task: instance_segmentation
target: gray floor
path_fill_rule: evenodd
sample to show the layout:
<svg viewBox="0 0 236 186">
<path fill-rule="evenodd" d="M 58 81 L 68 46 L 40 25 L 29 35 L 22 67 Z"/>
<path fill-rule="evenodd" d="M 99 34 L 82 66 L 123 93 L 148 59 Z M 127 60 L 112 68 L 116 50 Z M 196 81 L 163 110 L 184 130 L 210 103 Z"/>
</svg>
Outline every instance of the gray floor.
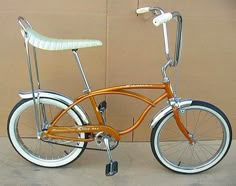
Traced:
<svg viewBox="0 0 236 186">
<path fill-rule="evenodd" d="M 209 185 L 218 185 L 223 186 L 236 185 L 236 141 L 234 141 L 228 154 L 216 167 L 203 173 L 195 175 L 184 175 L 171 172 L 161 166 L 155 159 L 151 151 L 149 143 L 144 142 L 136 143 L 120 143 L 118 147 L 113 152 L 113 158 L 119 162 L 119 173 L 112 177 L 106 177 L 104 174 L 104 168 L 107 161 L 107 154 L 103 152 L 87 151 L 77 160 L 71 164 L 62 168 L 50 169 L 38 167 L 26 161 L 17 154 L 11 146 L 7 138 L 0 138 L 0 185 L 6 186 L 21 185 L 27 186 L 29 185 L 34 186 L 49 185 L 47 186 L 62 185 L 104 185 L 120 185 L 139 186 L 143 185 L 147 186 L 156 185 L 173 185 L 177 186 L 188 185 L 192 186 Z"/>
</svg>

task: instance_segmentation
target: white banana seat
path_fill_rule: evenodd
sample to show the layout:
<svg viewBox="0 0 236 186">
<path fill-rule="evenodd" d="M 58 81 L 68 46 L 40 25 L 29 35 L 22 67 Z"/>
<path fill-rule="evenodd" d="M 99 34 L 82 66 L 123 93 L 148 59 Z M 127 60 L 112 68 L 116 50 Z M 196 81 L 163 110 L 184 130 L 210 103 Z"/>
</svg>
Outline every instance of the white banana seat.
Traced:
<svg viewBox="0 0 236 186">
<path fill-rule="evenodd" d="M 102 42 L 98 40 L 80 39 L 75 39 L 77 40 L 71 39 L 60 39 L 50 38 L 42 35 L 31 28 L 28 27 L 26 30 L 28 39 L 29 39 L 29 43 L 35 47 L 38 48 L 45 50 L 57 51 L 58 50 L 70 50 L 84 48 L 90 47 L 101 46 L 102 44 Z"/>
</svg>

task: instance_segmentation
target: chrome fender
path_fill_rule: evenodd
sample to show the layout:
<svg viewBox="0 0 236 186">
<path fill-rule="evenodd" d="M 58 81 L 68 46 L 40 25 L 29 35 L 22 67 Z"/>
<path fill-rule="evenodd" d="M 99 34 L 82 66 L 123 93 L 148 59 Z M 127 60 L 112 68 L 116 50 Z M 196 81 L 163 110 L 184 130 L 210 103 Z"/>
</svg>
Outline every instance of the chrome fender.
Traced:
<svg viewBox="0 0 236 186">
<path fill-rule="evenodd" d="M 73 103 L 73 99 L 70 98 L 66 96 L 56 92 L 47 90 L 35 90 L 35 95 L 36 99 L 40 98 L 51 98 L 59 101 L 68 105 L 71 105 Z M 78 115 L 84 124 L 88 124 L 89 123 L 89 119 L 87 114 L 79 105 L 75 105 L 73 108 L 73 109 Z M 33 97 L 33 96 L 32 92 L 19 92 L 19 96 L 23 99 L 32 99 Z"/>
<path fill-rule="evenodd" d="M 172 110 L 172 106 L 170 105 L 169 105 L 165 107 L 158 112 L 154 117 L 151 122 L 150 127 L 150 128 L 154 128 L 159 121 L 164 117 L 169 114 Z M 180 107 L 180 109 L 184 107 L 189 106 L 192 104 L 192 100 L 190 99 L 185 99 L 181 100 L 182 99 L 178 100 L 179 101 L 174 104 L 176 104 L 179 109 Z"/>
</svg>

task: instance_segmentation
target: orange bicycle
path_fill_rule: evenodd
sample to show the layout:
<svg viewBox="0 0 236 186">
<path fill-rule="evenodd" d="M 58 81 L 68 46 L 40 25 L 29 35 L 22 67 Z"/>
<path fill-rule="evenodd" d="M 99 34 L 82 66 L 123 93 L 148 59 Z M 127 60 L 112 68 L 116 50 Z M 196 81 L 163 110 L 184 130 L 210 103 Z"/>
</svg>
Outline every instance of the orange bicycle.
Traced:
<svg viewBox="0 0 236 186">
<path fill-rule="evenodd" d="M 172 89 L 170 81 L 167 75 L 167 68 L 177 66 L 180 58 L 180 54 L 182 39 L 182 18 L 180 12 L 166 12 L 162 9 L 158 7 L 145 7 L 135 10 L 138 14 L 150 12 L 154 14 L 153 24 L 156 26 L 162 25 L 163 27 L 165 50 L 167 61 L 165 65 L 161 68 L 163 78 L 163 82 L 159 84 L 136 84 L 116 86 L 93 91 L 91 90 L 78 55 L 78 49 L 82 48 L 99 46 L 103 44 L 98 40 L 87 40 L 55 39 L 46 37 L 36 32 L 32 27 L 27 20 L 22 17 L 18 18 L 25 44 L 30 81 L 32 90 L 29 92 L 18 92 L 22 100 L 17 103 L 11 112 L 8 119 L 8 132 L 11 143 L 17 152 L 25 159 L 37 165 L 45 167 L 58 167 L 66 165 L 74 161 L 87 149 L 108 151 L 109 162 L 106 166 L 106 175 L 110 176 L 118 173 L 118 163 L 112 159 L 111 152 L 118 144 L 122 136 L 136 129 L 144 119 L 148 112 L 164 99 L 167 99 L 168 104 L 155 115 L 151 122 L 150 126 L 152 130 L 150 140 L 152 151 L 155 157 L 162 165 L 175 172 L 191 174 L 201 172 L 211 168 L 221 161 L 229 150 L 232 139 L 232 132 L 230 123 L 224 113 L 215 106 L 209 103 L 190 99 L 180 99 Z M 36 48 L 47 50 L 72 50 L 74 56 L 80 70 L 85 87 L 82 95 L 74 100 L 57 92 L 40 89 L 40 84 L 36 52 Z M 121 95 L 133 98 L 144 102 L 148 104 L 135 123 L 125 130 L 119 131 L 107 124 L 105 120 L 106 100 L 97 105 L 95 97 L 102 95 Z M 170 56 L 166 23 L 173 19 L 177 20 L 177 32 L 175 46 L 175 53 L 174 57 Z M 91 123 L 89 117 L 80 105 L 84 100 L 89 100 L 91 104 L 97 119 L 97 123 Z M 134 91 L 138 89 L 159 89 L 165 92 L 153 100 L 141 94 Z M 37 89 L 35 89 L 34 80 L 30 58 L 30 45 L 33 47 L 35 74 L 37 81 Z M 98 148 L 88 148 L 87 143 L 96 141 Z"/>
</svg>

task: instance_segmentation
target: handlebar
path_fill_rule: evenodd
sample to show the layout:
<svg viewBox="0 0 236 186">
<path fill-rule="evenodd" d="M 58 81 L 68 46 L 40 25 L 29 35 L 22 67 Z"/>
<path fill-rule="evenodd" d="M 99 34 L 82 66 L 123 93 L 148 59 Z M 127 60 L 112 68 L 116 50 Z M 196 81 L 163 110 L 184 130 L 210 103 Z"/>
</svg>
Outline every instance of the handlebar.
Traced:
<svg viewBox="0 0 236 186">
<path fill-rule="evenodd" d="M 181 49 L 182 45 L 182 17 L 180 13 L 176 11 L 175 12 L 171 12 L 165 13 L 164 10 L 159 7 L 144 7 L 136 10 L 136 13 L 139 14 L 143 14 L 148 12 L 152 12 L 155 16 L 155 17 L 153 20 L 153 22 L 154 26 L 158 26 L 163 25 L 164 40 L 166 57 L 168 62 L 170 66 L 177 66 L 179 62 L 180 58 Z M 174 18 L 178 19 L 177 20 L 177 29 L 175 47 L 175 53 L 174 58 L 171 57 L 169 47 L 168 36 L 166 24 L 169 21 L 173 19 Z"/>
<path fill-rule="evenodd" d="M 158 26 L 171 20 L 173 16 L 172 15 L 171 13 L 165 13 L 163 14 L 162 14 L 158 16 L 153 19 L 153 24 L 156 26 Z"/>
<path fill-rule="evenodd" d="M 138 14 L 142 14 L 145 13 L 150 12 L 150 8 L 152 7 L 142 7 L 144 8 L 140 8 L 136 10 L 137 15 Z"/>
</svg>

